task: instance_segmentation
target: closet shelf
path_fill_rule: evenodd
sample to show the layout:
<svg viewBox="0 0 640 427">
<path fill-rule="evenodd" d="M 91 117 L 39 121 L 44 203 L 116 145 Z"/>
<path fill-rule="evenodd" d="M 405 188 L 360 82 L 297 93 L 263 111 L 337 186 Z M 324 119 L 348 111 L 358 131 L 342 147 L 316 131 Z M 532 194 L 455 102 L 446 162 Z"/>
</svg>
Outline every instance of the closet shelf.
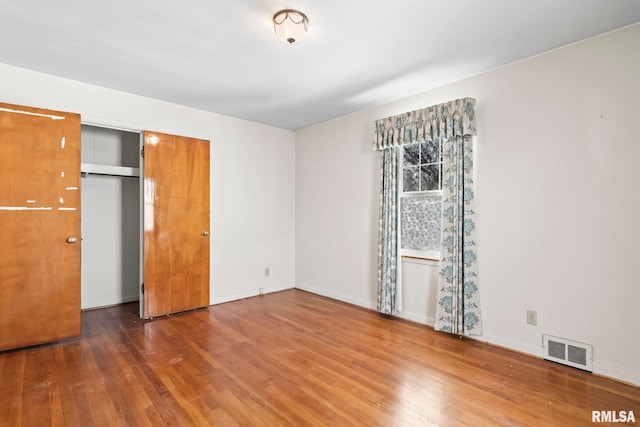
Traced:
<svg viewBox="0 0 640 427">
<path fill-rule="evenodd" d="M 106 165 L 87 163 L 81 163 L 81 173 L 104 175 L 120 176 L 133 177 L 140 177 L 140 169 L 138 168 L 120 166 Z"/>
</svg>

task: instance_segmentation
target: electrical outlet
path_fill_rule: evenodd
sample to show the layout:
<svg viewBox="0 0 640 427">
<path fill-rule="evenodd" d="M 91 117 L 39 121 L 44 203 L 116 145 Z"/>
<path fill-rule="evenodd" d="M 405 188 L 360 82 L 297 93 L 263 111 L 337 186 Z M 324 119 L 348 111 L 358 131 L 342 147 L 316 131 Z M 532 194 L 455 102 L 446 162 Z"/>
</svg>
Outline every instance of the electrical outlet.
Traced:
<svg viewBox="0 0 640 427">
<path fill-rule="evenodd" d="M 264 271 L 265 277 L 269 277 L 270 273 L 270 268 L 268 267 L 266 267 Z"/>
<path fill-rule="evenodd" d="M 263 296 L 264 294 L 264 288 L 260 287 L 259 290 L 259 296 Z"/>
<path fill-rule="evenodd" d="M 527 324 L 532 325 L 537 325 L 537 312 L 533 310 L 527 310 L 526 313 L 526 318 Z"/>
</svg>

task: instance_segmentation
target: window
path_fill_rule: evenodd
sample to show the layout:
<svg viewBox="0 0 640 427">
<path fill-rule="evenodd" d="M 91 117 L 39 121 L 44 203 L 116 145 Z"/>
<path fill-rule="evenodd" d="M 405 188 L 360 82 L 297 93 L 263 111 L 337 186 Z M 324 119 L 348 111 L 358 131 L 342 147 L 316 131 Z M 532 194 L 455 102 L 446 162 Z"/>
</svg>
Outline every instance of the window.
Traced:
<svg viewBox="0 0 640 427">
<path fill-rule="evenodd" d="M 440 140 L 404 145 L 402 149 L 402 173 L 400 199 L 401 255 L 435 259 L 440 259 L 441 232 L 442 180 L 442 144 Z"/>
</svg>

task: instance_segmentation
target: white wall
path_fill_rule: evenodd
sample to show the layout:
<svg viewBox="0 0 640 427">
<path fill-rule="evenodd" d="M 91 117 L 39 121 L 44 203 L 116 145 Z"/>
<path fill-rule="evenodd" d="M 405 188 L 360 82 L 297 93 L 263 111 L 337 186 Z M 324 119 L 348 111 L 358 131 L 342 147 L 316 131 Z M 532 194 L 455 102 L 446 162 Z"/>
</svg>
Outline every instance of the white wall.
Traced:
<svg viewBox="0 0 640 427">
<path fill-rule="evenodd" d="M 636 124 L 640 117 L 640 23 L 636 25 L 386 105 L 296 131 L 296 286 L 367 307 L 376 306 L 377 196 L 379 185 L 379 155 L 371 150 L 374 120 L 463 97 L 476 97 L 478 121 L 477 156 L 477 198 L 480 288 L 485 333 L 481 340 L 542 356 L 542 333 L 594 344 L 594 371 L 640 385 L 640 335 L 637 322 L 640 284 L 636 270 L 640 229 L 636 218 L 640 209 L 638 166 L 640 143 Z M 436 267 L 405 262 L 403 267 L 405 303 L 403 317 L 433 323 Z M 526 325 L 525 310 L 538 310 L 538 326 Z"/>
<path fill-rule="evenodd" d="M 81 180 L 81 217 L 82 240 L 81 271 L 81 308 L 86 309 L 139 300 L 140 268 L 140 223 L 139 219 L 140 193 L 139 178 L 100 176 L 89 176 Z"/>
<path fill-rule="evenodd" d="M 83 122 L 119 127 L 132 130 L 150 130 L 211 140 L 211 303 L 217 303 L 257 294 L 261 286 L 266 292 L 288 288 L 294 285 L 294 151 L 294 133 L 289 131 L 86 84 L 0 64 L 0 101 L 10 103 L 80 113 Z M 270 267 L 270 278 L 264 278 L 264 267 Z"/>
</svg>

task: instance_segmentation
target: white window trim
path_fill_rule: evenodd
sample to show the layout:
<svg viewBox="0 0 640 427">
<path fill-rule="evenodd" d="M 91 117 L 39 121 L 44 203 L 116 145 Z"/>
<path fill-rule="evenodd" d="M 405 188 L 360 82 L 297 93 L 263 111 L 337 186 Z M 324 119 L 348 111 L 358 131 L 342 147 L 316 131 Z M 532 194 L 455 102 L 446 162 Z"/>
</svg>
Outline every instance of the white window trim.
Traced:
<svg viewBox="0 0 640 427">
<path fill-rule="evenodd" d="M 406 249 L 402 248 L 402 228 L 400 215 L 398 215 L 398 230 L 401 230 L 398 234 L 398 243 L 400 250 L 400 256 L 404 257 L 436 261 L 440 262 L 441 251 Z M 401 198 L 425 195 L 443 195 L 443 190 L 432 190 L 413 192 L 404 192 L 403 189 L 404 170 L 403 163 L 403 147 L 399 145 L 398 164 L 398 187 L 397 191 L 398 197 L 398 207 L 401 203 Z"/>
</svg>

